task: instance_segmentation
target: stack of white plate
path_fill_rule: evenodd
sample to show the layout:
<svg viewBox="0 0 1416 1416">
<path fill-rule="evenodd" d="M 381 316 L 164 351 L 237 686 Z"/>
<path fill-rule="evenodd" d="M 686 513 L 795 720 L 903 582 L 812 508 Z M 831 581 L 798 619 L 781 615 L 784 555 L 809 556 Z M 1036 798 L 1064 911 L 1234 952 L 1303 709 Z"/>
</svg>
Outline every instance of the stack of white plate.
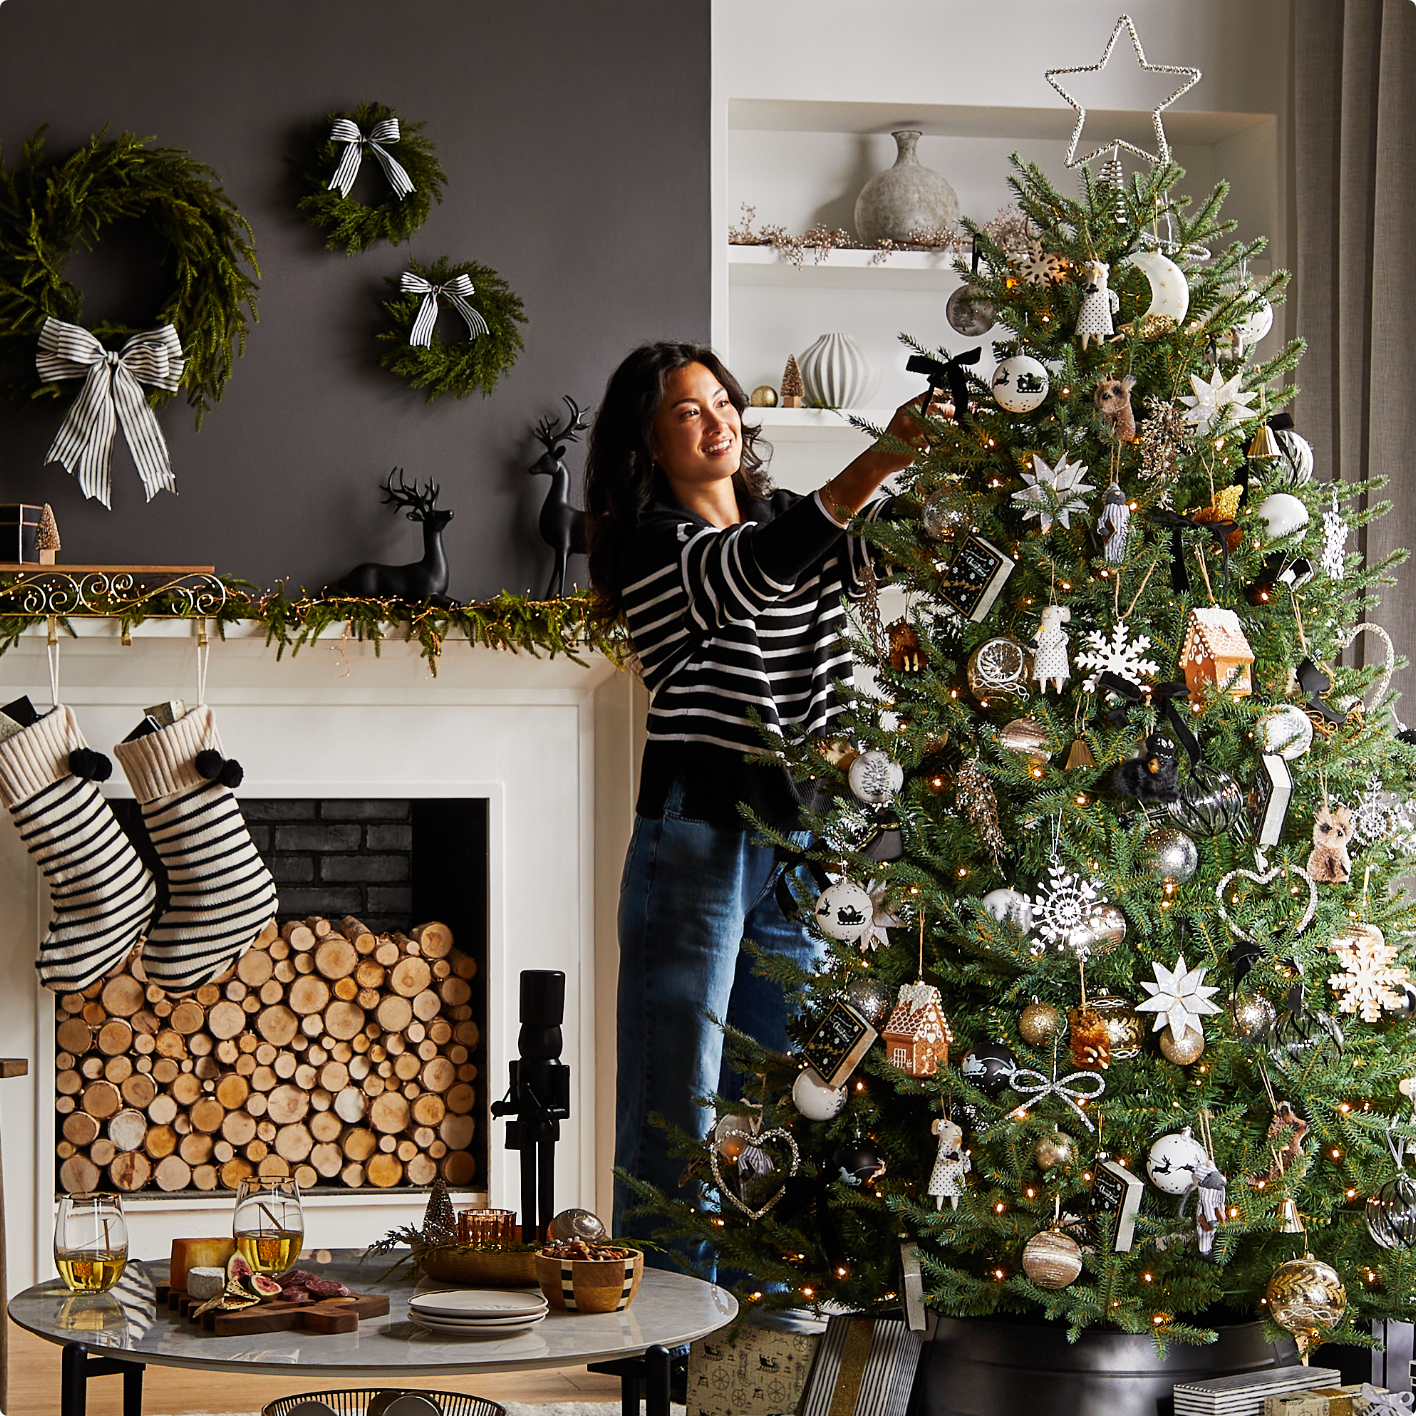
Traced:
<svg viewBox="0 0 1416 1416">
<path fill-rule="evenodd" d="M 482 1289 L 455 1289 L 418 1294 L 409 1300 L 409 1317 L 416 1324 L 436 1332 L 486 1336 L 509 1335 L 540 1322 L 547 1316 L 548 1304 L 540 1292 Z"/>
</svg>

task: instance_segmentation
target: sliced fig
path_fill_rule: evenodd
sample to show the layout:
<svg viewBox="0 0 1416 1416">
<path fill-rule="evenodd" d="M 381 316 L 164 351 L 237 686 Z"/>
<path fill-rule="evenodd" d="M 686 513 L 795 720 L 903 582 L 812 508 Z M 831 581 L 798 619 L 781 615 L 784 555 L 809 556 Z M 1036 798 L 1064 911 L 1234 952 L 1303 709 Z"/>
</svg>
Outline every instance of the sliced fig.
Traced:
<svg viewBox="0 0 1416 1416">
<path fill-rule="evenodd" d="M 248 1285 L 263 1299 L 276 1299 L 282 1296 L 283 1291 L 279 1283 L 267 1276 L 253 1273 L 247 1281 Z"/>
<path fill-rule="evenodd" d="M 226 1274 L 228 1283 L 244 1281 L 252 1275 L 253 1271 L 248 1261 L 238 1252 L 232 1254 L 227 1263 Z"/>
</svg>

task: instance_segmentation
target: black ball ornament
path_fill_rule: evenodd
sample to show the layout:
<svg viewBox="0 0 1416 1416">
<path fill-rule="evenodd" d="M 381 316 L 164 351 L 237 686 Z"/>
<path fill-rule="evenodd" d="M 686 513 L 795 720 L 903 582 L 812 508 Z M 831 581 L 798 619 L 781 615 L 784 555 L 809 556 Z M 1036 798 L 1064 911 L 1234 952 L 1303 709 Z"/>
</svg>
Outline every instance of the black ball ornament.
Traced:
<svg viewBox="0 0 1416 1416">
<path fill-rule="evenodd" d="M 831 1170 L 833 1180 L 853 1188 L 870 1188 L 876 1180 L 886 1174 L 886 1162 L 873 1139 L 868 1137 L 840 1145 L 831 1155 Z"/>
<path fill-rule="evenodd" d="M 965 1054 L 961 1067 L 963 1077 L 990 1099 L 994 1099 L 1009 1087 L 1018 1065 L 1015 1055 L 1005 1044 L 998 1042 L 985 1042 L 974 1046 Z"/>
</svg>

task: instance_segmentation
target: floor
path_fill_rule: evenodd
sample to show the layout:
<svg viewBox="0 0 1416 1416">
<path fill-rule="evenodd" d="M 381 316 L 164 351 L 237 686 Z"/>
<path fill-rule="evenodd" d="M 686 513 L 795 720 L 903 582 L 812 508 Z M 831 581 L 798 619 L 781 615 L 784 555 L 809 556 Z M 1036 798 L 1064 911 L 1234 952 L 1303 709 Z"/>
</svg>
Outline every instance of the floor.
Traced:
<svg viewBox="0 0 1416 1416">
<path fill-rule="evenodd" d="M 329 1390 L 346 1384 L 280 1377 L 249 1376 L 237 1381 L 224 1374 L 211 1378 L 189 1370 L 148 1366 L 144 1376 L 143 1416 L 182 1416 L 187 1412 L 246 1413 L 257 1411 L 267 1402 L 299 1390 Z M 590 1373 L 583 1367 L 526 1373 L 440 1379 L 439 1388 L 477 1394 L 497 1401 L 522 1403 L 588 1401 L 615 1402 L 606 1412 L 617 1411 L 620 1392 L 619 1379 Z M 60 1349 L 10 1324 L 11 1350 L 8 1416 L 54 1416 L 58 1409 Z M 87 1416 L 121 1416 L 121 1377 L 97 1378 L 89 1384 Z"/>
</svg>

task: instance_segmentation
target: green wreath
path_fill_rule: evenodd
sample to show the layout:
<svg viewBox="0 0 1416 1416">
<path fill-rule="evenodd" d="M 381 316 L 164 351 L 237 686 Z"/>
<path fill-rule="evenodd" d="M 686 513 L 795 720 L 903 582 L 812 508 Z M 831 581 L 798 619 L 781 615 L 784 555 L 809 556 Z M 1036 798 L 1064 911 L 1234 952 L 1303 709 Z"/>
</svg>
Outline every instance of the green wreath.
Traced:
<svg viewBox="0 0 1416 1416">
<path fill-rule="evenodd" d="M 467 301 L 486 325 L 486 332 L 446 344 L 434 338 L 426 347 L 409 342 L 426 295 L 404 290 L 383 304 L 394 326 L 376 337 L 389 346 L 379 358 L 383 366 L 418 389 L 425 389 L 428 402 L 448 392 L 461 399 L 476 391 L 489 395 L 502 375 L 508 372 L 525 346 L 517 325 L 527 323 L 521 300 L 494 270 L 473 262 L 455 264 L 443 256 L 426 270 L 415 261 L 409 263 L 408 273 L 435 287 L 446 286 L 466 274 L 475 289 Z M 390 284 L 398 288 L 401 278 L 390 278 Z"/>
<path fill-rule="evenodd" d="M 255 322 L 258 269 L 251 228 L 218 184 L 218 174 L 180 149 L 146 146 L 151 141 L 126 132 L 113 142 L 98 134 L 60 163 L 44 160 L 42 127 L 24 146 L 21 161 L 12 169 L 0 162 L 0 358 L 18 371 L 4 381 L 8 392 L 17 397 L 58 396 L 65 386 L 42 382 L 35 367 L 36 341 L 48 317 L 81 325 L 83 294 L 63 276 L 68 259 L 78 249 L 92 250 L 109 224 L 130 218 L 142 222 L 165 269 L 172 272 L 174 288 L 144 329 L 168 323 L 176 327 L 186 364 L 180 384 L 200 423 L 211 402 L 219 400 L 238 354 L 244 354 L 248 319 Z M 143 331 L 104 321 L 91 327 L 94 337 L 111 344 Z M 149 404 L 160 408 L 173 395 L 160 389 L 148 390 Z"/>
<path fill-rule="evenodd" d="M 427 219 L 433 199 L 441 203 L 445 175 L 430 141 L 421 134 L 426 124 L 401 120 L 392 108 L 369 102 L 352 113 L 331 113 L 320 130 L 313 157 L 300 167 L 299 178 L 313 189 L 296 204 L 311 225 L 326 232 L 326 250 L 344 249 L 351 256 L 382 240 L 397 243 L 407 241 Z M 364 159 L 382 167 L 385 160 L 395 163 L 412 183 L 413 191 L 404 197 L 393 188 L 386 169 L 378 174 L 386 189 L 383 198 L 373 207 L 341 193 L 332 184 L 350 146 L 335 139 L 330 131 L 342 120 L 353 123 L 367 141 L 377 124 L 395 121 L 399 126 L 398 140 L 380 144 L 383 158 L 365 142 L 359 146 Z"/>
</svg>

